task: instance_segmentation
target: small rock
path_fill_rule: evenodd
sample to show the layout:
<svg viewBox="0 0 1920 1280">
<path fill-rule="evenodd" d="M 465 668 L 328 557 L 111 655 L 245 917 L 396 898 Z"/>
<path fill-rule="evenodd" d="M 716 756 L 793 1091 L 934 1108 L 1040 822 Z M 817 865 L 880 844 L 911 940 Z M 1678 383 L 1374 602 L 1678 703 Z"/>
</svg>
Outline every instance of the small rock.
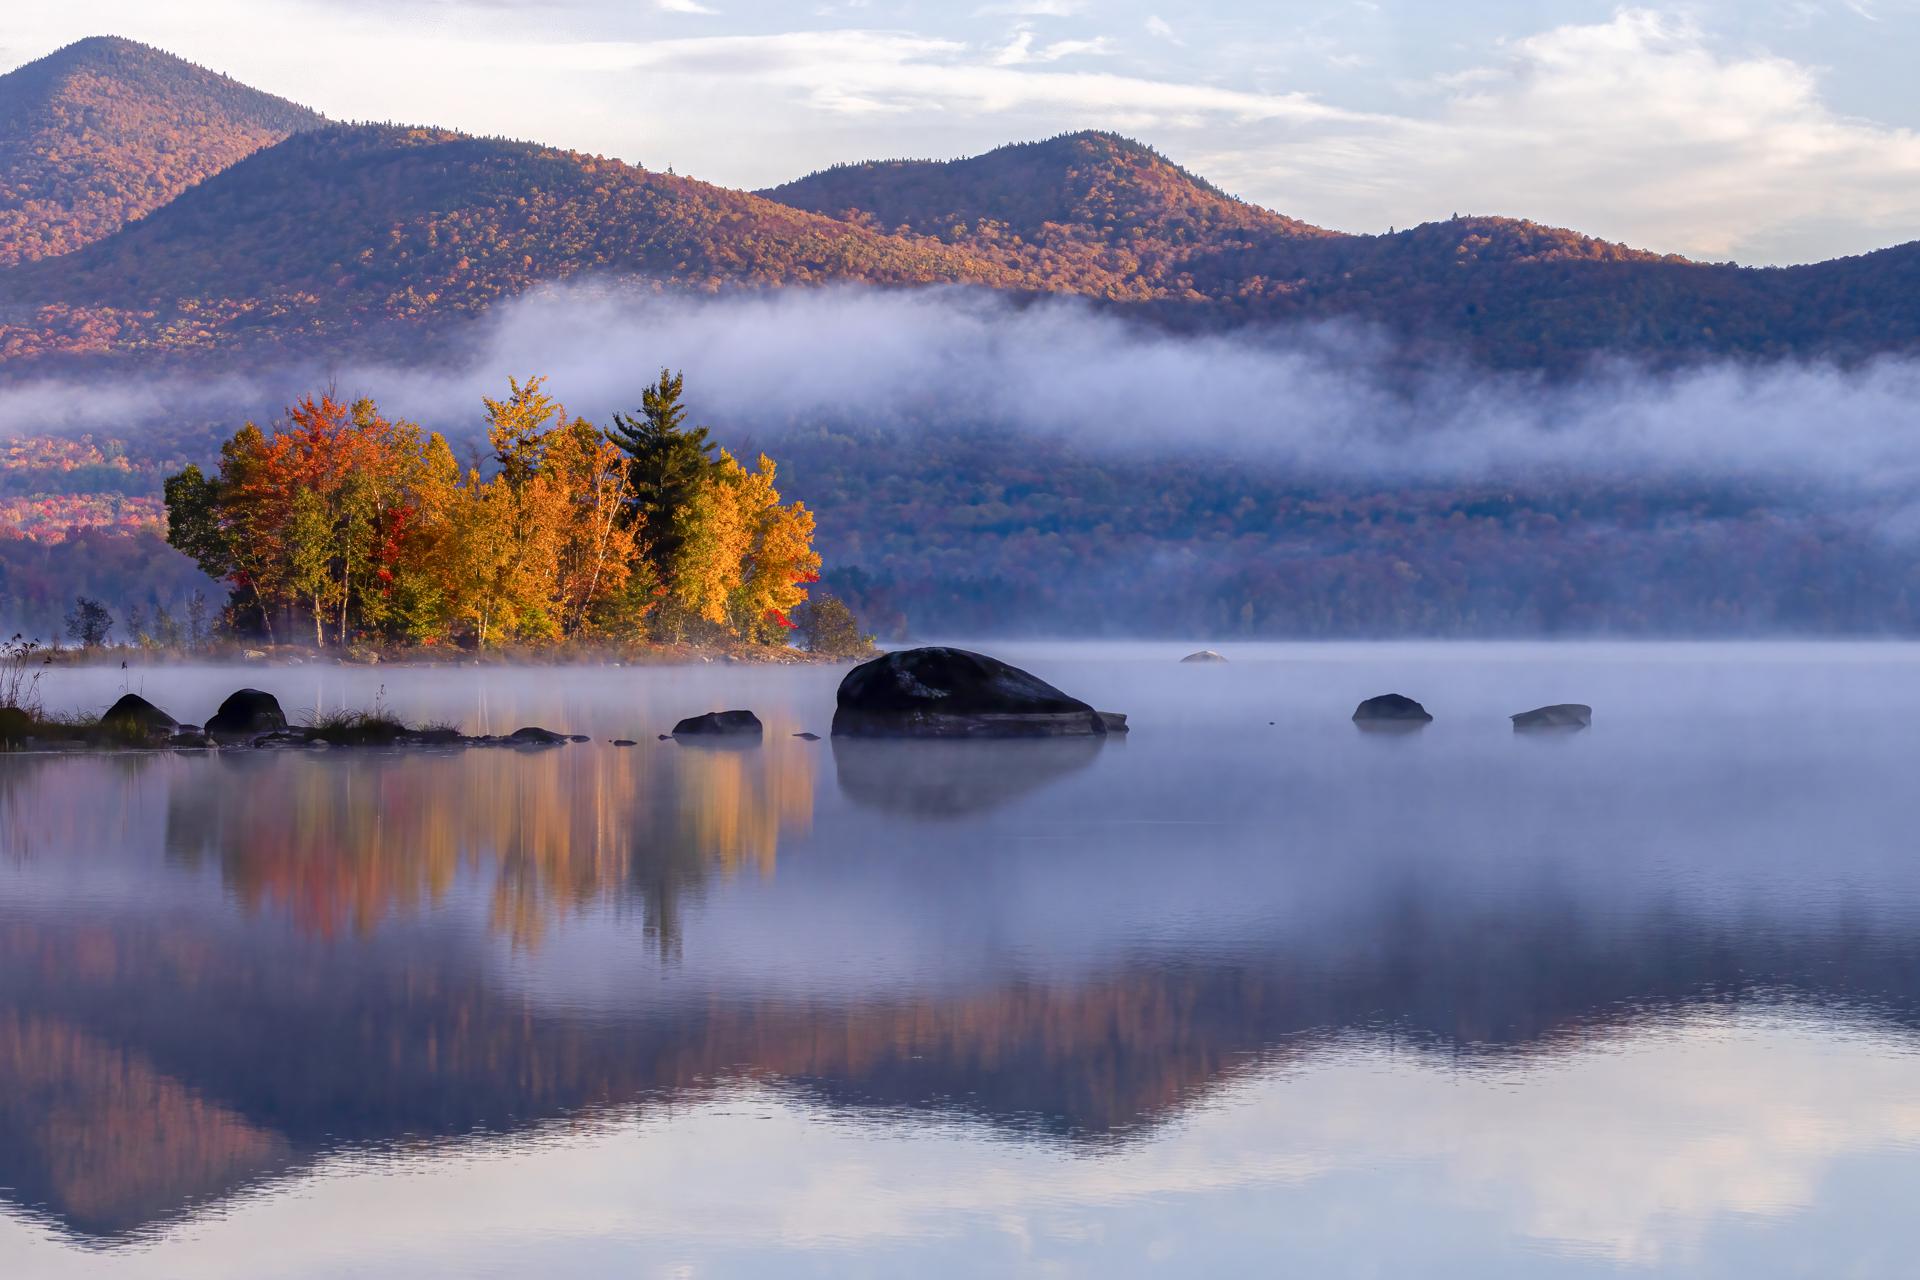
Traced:
<svg viewBox="0 0 1920 1280">
<path fill-rule="evenodd" d="M 572 740 L 568 737 L 538 726 L 527 726 L 516 730 L 506 738 L 508 743 L 516 745 L 537 745 L 546 746 L 562 744 Z"/>
<path fill-rule="evenodd" d="M 0 743 L 11 745 L 23 742 L 31 736 L 34 727 L 32 718 L 24 709 L 9 706 L 0 708 Z"/>
<path fill-rule="evenodd" d="M 103 714 L 100 721 L 100 728 L 116 735 L 147 736 L 160 735 L 171 736 L 181 728 L 172 717 L 141 696 L 129 693 L 124 695 Z"/>
<path fill-rule="evenodd" d="M 709 713 L 684 719 L 675 726 L 671 736 L 760 736 L 764 732 L 762 724 L 754 713 L 745 709 Z"/>
<path fill-rule="evenodd" d="M 658 735 L 657 736 L 659 741 L 667 741 L 671 740 L 671 735 L 663 733 Z"/>
<path fill-rule="evenodd" d="M 591 741 L 590 735 L 579 734 L 567 735 L 567 740 L 573 743 L 587 743 Z"/>
<path fill-rule="evenodd" d="M 1417 701 L 1398 694 L 1389 694 L 1369 699 L 1359 705 L 1352 718 L 1357 723 L 1424 724 L 1433 721 L 1432 715 Z"/>
<path fill-rule="evenodd" d="M 793 735 L 796 738 L 807 741 L 821 741 L 820 735 L 809 732 L 800 732 Z"/>
<path fill-rule="evenodd" d="M 238 690 L 224 701 L 216 714 L 206 722 L 205 733 L 218 740 L 241 740 L 287 729 L 287 720 L 276 698 L 272 695 L 256 689 Z"/>
<path fill-rule="evenodd" d="M 611 745 L 621 748 L 633 747 L 638 744 L 633 740 L 625 739 L 616 739 L 611 741 Z"/>
<path fill-rule="evenodd" d="M 1214 664 L 1225 663 L 1229 660 L 1223 655 L 1213 650 L 1203 650 L 1184 657 L 1181 662 L 1185 664 Z"/>
<path fill-rule="evenodd" d="M 213 740 L 201 731 L 189 731 L 183 726 L 181 731 L 174 734 L 168 740 L 168 746 L 183 749 L 205 749 L 214 746 Z"/>
<path fill-rule="evenodd" d="M 1584 704 L 1557 704 L 1510 716 L 1515 732 L 1526 732 L 1560 730 L 1584 730 L 1591 726 L 1592 708 Z"/>
</svg>

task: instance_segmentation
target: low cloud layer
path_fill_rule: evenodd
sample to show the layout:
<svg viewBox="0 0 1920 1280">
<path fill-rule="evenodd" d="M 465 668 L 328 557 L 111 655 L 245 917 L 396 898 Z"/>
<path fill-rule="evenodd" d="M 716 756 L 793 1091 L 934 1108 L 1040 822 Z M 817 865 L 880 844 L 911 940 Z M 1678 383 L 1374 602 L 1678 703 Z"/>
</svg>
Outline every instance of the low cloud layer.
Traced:
<svg viewBox="0 0 1920 1280">
<path fill-rule="evenodd" d="M 509 375 L 542 374 L 571 411 L 600 421 L 637 405 L 640 391 L 665 365 L 685 370 L 693 410 L 722 440 L 776 448 L 783 432 L 822 424 L 944 430 L 988 427 L 1135 457 L 1206 455 L 1298 478 L 1357 482 L 1753 480 L 1902 496 L 1920 487 L 1920 365 L 1892 359 L 1850 370 L 1817 363 L 1717 364 L 1657 376 L 1622 365 L 1571 383 L 1461 369 L 1407 378 L 1383 338 L 1337 327 L 1182 337 L 1066 301 L 1021 306 L 970 291 L 792 291 L 717 299 L 634 298 L 601 289 L 551 289 L 500 309 L 483 330 L 473 357 L 455 369 L 385 366 L 269 371 L 157 386 L 150 381 L 21 384 L 0 391 L 0 431 L 16 435 L 63 428 L 126 438 L 171 420 L 270 418 L 297 395 L 332 384 L 462 441 L 478 439 L 480 396 L 500 393 Z"/>
</svg>

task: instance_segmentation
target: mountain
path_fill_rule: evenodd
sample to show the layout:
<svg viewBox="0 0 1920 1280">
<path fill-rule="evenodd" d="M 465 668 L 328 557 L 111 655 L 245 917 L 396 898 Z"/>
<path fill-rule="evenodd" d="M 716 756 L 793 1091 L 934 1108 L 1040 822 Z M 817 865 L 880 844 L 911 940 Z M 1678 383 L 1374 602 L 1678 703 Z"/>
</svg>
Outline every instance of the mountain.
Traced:
<svg viewBox="0 0 1920 1280">
<path fill-rule="evenodd" d="M 1338 239 L 1334 234 L 1231 197 L 1143 145 L 1107 132 L 1084 132 L 1000 148 L 977 157 L 953 161 L 890 161 L 838 166 L 761 193 L 788 205 L 897 233 L 936 237 L 1032 270 L 1055 289 L 1120 299 L 1204 294 L 1188 269 L 1210 256 L 1281 241 Z"/>
<path fill-rule="evenodd" d="M 113 346 L 218 347 L 263 336 L 309 338 L 388 323 L 433 324 L 468 314 L 541 283 L 593 272 L 699 289 L 852 281 L 880 285 L 968 282 L 1015 290 L 1035 285 L 1019 267 L 929 239 L 895 237 L 710 184 L 579 153 L 434 129 L 355 124 L 309 130 L 251 156 L 114 236 L 62 259 L 22 266 L 0 285 L 10 301 L 34 300 L 70 319 L 76 312 L 114 328 Z M 0 333 L 0 351 L 31 355 L 34 334 Z M 75 334 L 52 331 L 41 345 L 51 351 L 75 345 Z"/>
<path fill-rule="evenodd" d="M 1089 132 L 1011 146 L 956 162 L 893 161 L 837 166 L 764 193 L 797 207 L 942 241 L 1029 271 L 1048 289 L 1139 303 L 1138 311 L 1183 328 L 1222 329 L 1254 324 L 1354 320 L 1391 333 L 1414 353 L 1461 354 L 1501 367 L 1568 369 L 1599 356 L 1627 355 L 1656 363 L 1677 363 L 1712 355 L 1851 357 L 1920 345 L 1920 243 L 1861 258 L 1780 271 L 1698 263 L 1519 219 L 1459 216 L 1382 236 L 1333 233 L 1232 198 L 1149 149 L 1112 134 Z"/>
<path fill-rule="evenodd" d="M 0 208 L 0 261 L 24 260 L 0 274 L 0 358 L 22 373 L 41 357 L 221 358 L 219 353 L 278 347 L 321 359 L 357 347 L 430 354 L 491 305 L 545 283 L 591 275 L 616 287 L 707 291 L 844 282 L 896 287 L 963 283 L 1027 296 L 1067 293 L 1176 330 L 1217 331 L 1332 322 L 1388 334 L 1414 359 L 1567 373 L 1612 357 L 1668 366 L 1719 356 L 1856 359 L 1920 345 L 1920 245 L 1786 271 L 1691 262 L 1513 218 L 1457 217 L 1382 236 L 1334 233 L 1235 198 L 1145 146 L 1104 131 L 1075 133 L 951 161 L 884 161 L 836 167 L 754 195 L 576 152 L 431 128 L 329 125 L 307 111 L 129 41 L 88 40 L 0 78 L 0 169 L 12 194 Z"/>
<path fill-rule="evenodd" d="M 122 38 L 99 37 L 82 40 L 0 77 L 0 267 L 65 253 L 110 234 L 255 151 L 324 122 L 318 114 L 152 48 Z"/>
</svg>

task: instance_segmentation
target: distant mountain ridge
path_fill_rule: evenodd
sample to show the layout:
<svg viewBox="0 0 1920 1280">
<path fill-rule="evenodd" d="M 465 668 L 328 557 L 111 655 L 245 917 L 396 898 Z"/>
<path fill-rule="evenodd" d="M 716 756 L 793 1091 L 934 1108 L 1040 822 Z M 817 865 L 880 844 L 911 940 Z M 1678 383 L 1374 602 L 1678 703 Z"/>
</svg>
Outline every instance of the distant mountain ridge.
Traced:
<svg viewBox="0 0 1920 1280">
<path fill-rule="evenodd" d="M 1077 292 L 1122 299 L 1197 292 L 1186 270 L 1201 255 L 1278 240 L 1331 238 L 1338 235 L 1234 198 L 1140 143 L 1109 132 L 1080 132 L 1035 142 L 1012 144 L 975 157 L 951 161 L 884 161 L 838 166 L 761 193 L 784 204 L 898 233 L 938 238 L 1016 264 Z"/>
<path fill-rule="evenodd" d="M 703 291 L 845 283 L 892 287 L 964 284 L 1028 297 L 1073 294 L 1165 326 L 1214 331 L 1292 323 L 1351 322 L 1389 334 L 1415 355 L 1517 368 L 1573 370 L 1596 358 L 1626 357 L 1665 364 L 1716 356 L 1857 358 L 1920 347 L 1920 244 L 1788 271 L 1699 264 L 1512 218 L 1458 217 L 1383 236 L 1332 232 L 1234 198 L 1145 146 L 1108 132 L 1074 133 L 952 161 L 881 161 L 835 167 L 754 195 L 557 148 L 428 128 L 337 124 L 140 45 L 89 40 L 0 78 L 0 189 L 41 193 L 0 203 L 0 242 L 20 265 L 0 273 L 0 358 L 196 357 L 274 345 L 320 355 L 375 341 L 390 353 L 417 337 L 425 350 L 492 305 L 545 283 L 598 275 L 621 287 Z M 115 157 L 174 154 L 154 141 L 178 134 L 211 140 L 161 177 Z M 88 172 L 106 175 L 94 205 L 46 193 L 86 187 Z"/>
<path fill-rule="evenodd" d="M 146 45 L 114 37 L 95 37 L 72 44 L 0 77 L 0 266 L 57 255 L 102 238 L 254 151 L 324 123 L 324 117 L 294 103 L 258 91 Z"/>
</svg>

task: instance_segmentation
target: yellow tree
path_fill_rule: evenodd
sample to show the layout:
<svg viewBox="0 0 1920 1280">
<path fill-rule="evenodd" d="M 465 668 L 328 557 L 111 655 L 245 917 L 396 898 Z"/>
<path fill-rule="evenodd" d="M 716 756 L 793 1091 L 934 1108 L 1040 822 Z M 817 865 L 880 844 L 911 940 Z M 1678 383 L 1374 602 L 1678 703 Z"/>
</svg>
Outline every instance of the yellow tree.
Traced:
<svg viewBox="0 0 1920 1280">
<path fill-rule="evenodd" d="M 806 585 L 816 579 L 821 560 L 811 547 L 815 519 L 802 503 L 783 507 L 775 484 L 775 463 L 763 454 L 752 472 L 723 449 L 717 463 L 678 517 L 682 537 L 672 588 L 675 600 L 693 616 L 728 629 L 740 639 L 772 641 L 791 626 L 786 613 L 807 598 Z"/>
<path fill-rule="evenodd" d="M 544 487 L 540 507 L 560 522 L 556 559 L 555 607 L 562 631 L 572 636 L 598 629 L 613 629 L 638 621 L 639 610 L 617 619 L 613 615 L 631 580 L 638 555 L 639 526 L 629 518 L 632 492 L 626 456 L 606 435 L 583 419 L 578 419 L 552 433 L 536 483 Z"/>
<path fill-rule="evenodd" d="M 731 606 L 736 631 L 745 638 L 763 641 L 779 640 L 793 625 L 788 614 L 808 597 L 807 585 L 817 580 L 822 558 L 811 547 L 815 524 L 814 515 L 800 502 L 783 506 L 774 483 L 777 474 L 774 461 L 762 454 L 755 473 L 745 474 L 742 484 L 746 522 L 751 532 L 751 541 Z"/>
</svg>

